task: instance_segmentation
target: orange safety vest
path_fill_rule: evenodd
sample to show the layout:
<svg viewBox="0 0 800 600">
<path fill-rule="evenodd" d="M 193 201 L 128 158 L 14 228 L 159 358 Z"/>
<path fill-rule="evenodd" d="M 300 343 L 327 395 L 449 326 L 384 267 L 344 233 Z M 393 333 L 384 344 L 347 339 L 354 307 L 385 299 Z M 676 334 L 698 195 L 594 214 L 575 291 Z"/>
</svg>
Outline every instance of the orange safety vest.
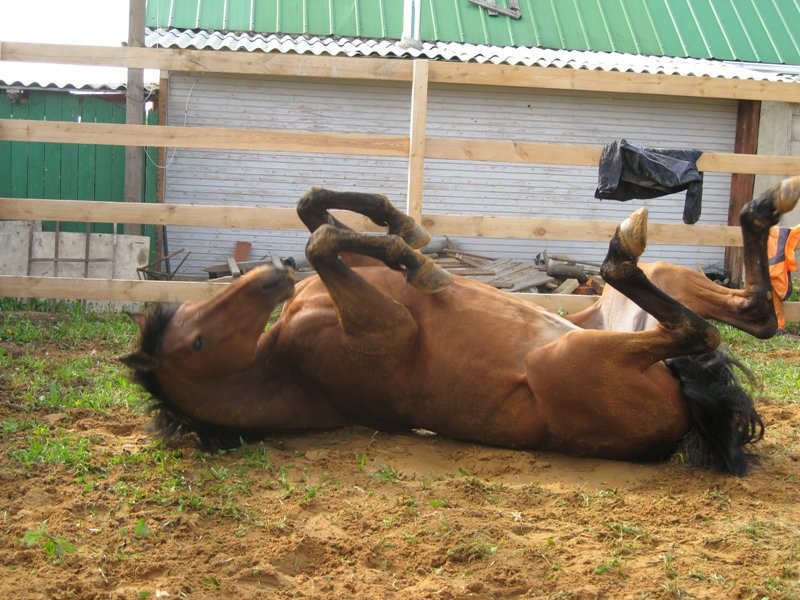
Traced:
<svg viewBox="0 0 800 600">
<path fill-rule="evenodd" d="M 773 301 L 778 319 L 778 324 L 781 328 L 785 326 L 785 319 L 782 307 L 782 301 L 787 299 L 791 295 L 792 287 L 791 273 L 799 271 L 795 252 L 800 242 L 800 225 L 791 228 L 776 226 L 770 228 L 767 249 L 770 278 L 773 292 Z"/>
</svg>

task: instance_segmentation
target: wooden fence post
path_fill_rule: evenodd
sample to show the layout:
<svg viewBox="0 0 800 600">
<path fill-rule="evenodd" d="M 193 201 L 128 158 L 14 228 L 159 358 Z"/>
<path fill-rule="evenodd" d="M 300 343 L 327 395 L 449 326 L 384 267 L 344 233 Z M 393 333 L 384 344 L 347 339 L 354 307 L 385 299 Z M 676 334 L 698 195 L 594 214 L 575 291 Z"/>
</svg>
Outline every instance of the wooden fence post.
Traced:
<svg viewBox="0 0 800 600">
<path fill-rule="evenodd" d="M 427 60 L 415 60 L 413 66 L 410 125 L 407 192 L 407 213 L 420 223 L 422 219 L 422 211 L 424 180 L 424 167 L 426 132 L 429 64 Z"/>
<path fill-rule="evenodd" d="M 758 149 L 758 142 L 761 101 L 740 100 L 738 104 L 737 123 L 734 146 L 734 152 L 744 154 L 756 154 Z M 732 173 L 728 220 L 728 224 L 732 226 L 740 226 L 739 214 L 744 205 L 753 198 L 755 176 L 753 174 L 743 173 Z M 741 282 L 743 269 L 743 254 L 741 248 L 728 246 L 725 250 L 725 267 L 730 271 L 732 283 L 738 286 Z"/>
<path fill-rule="evenodd" d="M 125 157 L 125 202 L 142 202 L 142 170 L 143 150 L 141 146 L 126 146 Z M 126 111 L 126 124 L 142 125 L 144 109 L 143 102 L 143 68 L 129 68 L 127 70 Z M 145 4 L 143 0 L 129 0 L 129 16 L 128 43 L 129 47 L 143 47 L 144 43 Z M 141 225 L 128 224 L 123 227 L 126 235 L 141 235 Z"/>
</svg>

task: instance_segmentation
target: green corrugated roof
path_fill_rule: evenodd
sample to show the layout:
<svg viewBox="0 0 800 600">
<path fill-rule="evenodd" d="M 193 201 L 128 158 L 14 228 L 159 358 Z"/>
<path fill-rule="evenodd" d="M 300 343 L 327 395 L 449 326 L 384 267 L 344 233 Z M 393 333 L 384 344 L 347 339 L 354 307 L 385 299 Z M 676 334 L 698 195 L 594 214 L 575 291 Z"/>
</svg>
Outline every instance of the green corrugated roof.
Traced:
<svg viewBox="0 0 800 600">
<path fill-rule="evenodd" d="M 485 9 L 466 0 L 421 0 L 421 39 L 428 41 L 460 42 L 504 46 L 535 46 L 555 49 L 618 52 L 645 55 L 700 58 L 800 65 L 800 0 L 518 0 L 522 18 L 517 20 L 504 15 L 488 16 Z M 148 0 L 147 25 L 151 27 L 332 36 L 399 39 L 402 33 L 404 0 Z M 501 7 L 508 7 L 509 0 L 496 0 Z"/>
</svg>

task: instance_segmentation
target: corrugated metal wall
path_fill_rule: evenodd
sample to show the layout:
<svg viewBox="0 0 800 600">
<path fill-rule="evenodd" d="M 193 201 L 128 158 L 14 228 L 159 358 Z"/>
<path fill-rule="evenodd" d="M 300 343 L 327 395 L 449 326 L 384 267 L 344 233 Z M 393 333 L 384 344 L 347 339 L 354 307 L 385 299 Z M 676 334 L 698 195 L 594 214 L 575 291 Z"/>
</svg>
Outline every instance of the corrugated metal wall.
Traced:
<svg viewBox="0 0 800 600">
<path fill-rule="evenodd" d="M 173 74 L 170 79 L 168 118 L 171 125 L 266 128 L 271 129 L 378 133 L 408 135 L 410 103 L 408 86 L 400 84 L 363 85 L 351 82 L 326 83 L 318 80 L 264 79 L 219 75 L 197 76 Z M 169 150 L 165 197 L 167 202 L 218 204 L 226 202 L 247 206 L 293 207 L 309 186 L 318 185 L 332 188 L 383 192 L 404 205 L 407 171 L 407 160 L 398 158 L 343 156 L 323 154 L 270 153 L 201 150 Z M 193 252 L 179 275 L 201 276 L 203 267 L 224 261 L 230 255 L 237 239 L 253 242 L 251 258 L 258 259 L 273 252 L 282 256 L 303 255 L 308 232 L 170 227 L 168 233 L 170 249 L 185 248 Z"/>
<path fill-rule="evenodd" d="M 620 138 L 642 146 L 733 152 L 735 134 L 737 102 L 722 100 L 698 100 L 559 91 L 442 86 L 433 86 L 429 95 L 427 132 L 432 137 L 492 138 L 553 143 L 603 145 Z M 593 197 L 597 182 L 597 168 L 586 167 L 427 160 L 426 167 L 424 212 L 487 214 L 597 220 L 622 220 L 638 206 L 648 206 L 653 222 L 682 223 L 683 193 L 656 199 L 622 202 L 597 200 Z M 566 253 L 584 260 L 600 260 L 605 256 L 606 244 L 547 241 L 513 241 L 476 239 L 458 241 L 480 253 L 530 259 L 545 248 L 552 253 Z M 730 187 L 730 174 L 707 173 L 704 177 L 703 213 L 700 224 L 727 224 Z M 724 252 L 722 248 L 654 245 L 647 249 L 644 259 L 663 258 L 690 266 L 723 261 Z"/>
<path fill-rule="evenodd" d="M 429 96 L 428 135 L 439 137 L 490 138 L 601 145 L 622 137 L 642 145 L 732 152 L 736 121 L 736 102 L 534 90 L 433 86 Z M 173 74 L 170 81 L 169 122 L 173 124 L 358 132 L 408 135 L 410 99 L 408 85 L 277 79 L 243 78 L 234 76 Z M 166 186 L 166 202 L 218 204 L 225 202 L 253 206 L 291 207 L 310 185 L 384 192 L 400 206 L 405 207 L 406 161 L 402 159 L 306 154 L 182 150 L 169 152 Z M 681 223 L 683 200 L 681 194 L 654 200 L 623 203 L 593 199 L 598 170 L 591 168 L 432 160 L 426 161 L 424 212 L 620 220 L 639 205 L 647 204 L 654 221 Z M 308 233 L 171 227 L 169 231 L 170 248 L 185 247 L 193 252 L 181 275 L 202 276 L 202 269 L 229 256 L 237 240 L 253 241 L 252 259 L 274 252 L 283 256 L 302 253 Z M 546 248 L 550 253 L 567 253 L 584 260 L 601 260 L 605 253 L 604 244 L 467 238 L 457 240 L 463 249 L 493 256 L 531 258 Z M 728 210 L 730 174 L 706 174 L 702 224 L 726 224 Z M 644 258 L 664 258 L 690 266 L 723 261 L 722 248 L 670 246 L 650 247 Z"/>
</svg>

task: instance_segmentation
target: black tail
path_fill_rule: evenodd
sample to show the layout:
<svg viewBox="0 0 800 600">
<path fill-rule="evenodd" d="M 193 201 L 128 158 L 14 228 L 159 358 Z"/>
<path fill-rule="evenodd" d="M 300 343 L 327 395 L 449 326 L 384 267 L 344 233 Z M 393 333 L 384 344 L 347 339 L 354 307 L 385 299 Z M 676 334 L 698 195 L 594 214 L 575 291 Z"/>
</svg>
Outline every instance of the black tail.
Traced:
<svg viewBox="0 0 800 600">
<path fill-rule="evenodd" d="M 667 364 L 678 381 L 690 412 L 692 428 L 685 441 L 683 450 L 688 462 L 741 476 L 746 474 L 751 455 L 744 451 L 744 445 L 756 442 L 763 437 L 764 428 L 763 423 L 755 408 L 752 398 L 739 382 L 733 367 L 738 368 L 749 377 L 750 373 L 740 362 L 724 352 L 717 350 L 705 354 L 680 357 L 667 360 Z"/>
</svg>

